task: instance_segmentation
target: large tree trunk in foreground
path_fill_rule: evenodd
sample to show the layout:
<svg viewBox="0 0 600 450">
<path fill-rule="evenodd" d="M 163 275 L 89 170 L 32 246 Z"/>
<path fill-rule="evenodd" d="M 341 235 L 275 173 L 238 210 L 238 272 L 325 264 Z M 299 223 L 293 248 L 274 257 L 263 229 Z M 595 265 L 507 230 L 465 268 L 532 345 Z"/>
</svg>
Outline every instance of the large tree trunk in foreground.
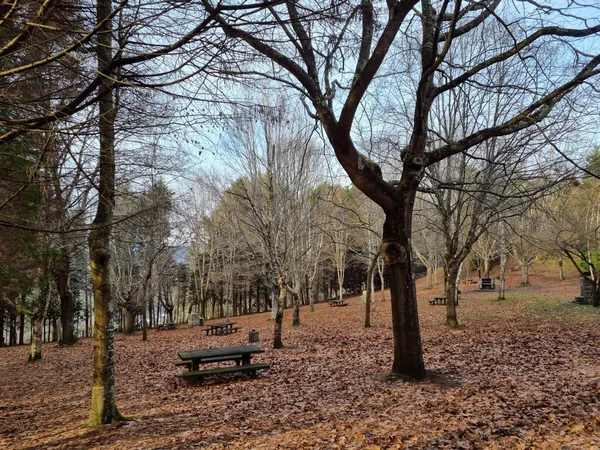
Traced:
<svg viewBox="0 0 600 450">
<path fill-rule="evenodd" d="M 115 401 L 114 354 L 114 336 L 113 309 L 110 282 L 110 235 L 114 209 L 115 173 L 115 130 L 114 125 L 116 114 L 112 86 L 112 75 L 108 69 L 112 56 L 112 20 L 107 20 L 111 12 L 111 0 L 97 0 L 97 9 L 98 31 L 97 38 L 97 50 L 99 73 L 106 75 L 98 89 L 99 103 L 99 186 L 97 210 L 88 239 L 94 310 L 94 356 L 91 407 L 88 425 L 95 427 L 121 420 Z"/>
<path fill-rule="evenodd" d="M 392 374 L 400 374 L 419 379 L 425 378 L 425 374 L 418 316 L 416 289 L 413 276 L 412 253 L 409 243 L 409 239 L 411 228 L 412 202 L 406 202 L 411 211 L 404 211 L 404 216 L 409 222 L 405 224 L 402 215 L 391 217 L 387 212 L 383 232 L 382 256 L 388 267 L 393 324 L 394 344 L 394 358 L 392 366 Z"/>
</svg>

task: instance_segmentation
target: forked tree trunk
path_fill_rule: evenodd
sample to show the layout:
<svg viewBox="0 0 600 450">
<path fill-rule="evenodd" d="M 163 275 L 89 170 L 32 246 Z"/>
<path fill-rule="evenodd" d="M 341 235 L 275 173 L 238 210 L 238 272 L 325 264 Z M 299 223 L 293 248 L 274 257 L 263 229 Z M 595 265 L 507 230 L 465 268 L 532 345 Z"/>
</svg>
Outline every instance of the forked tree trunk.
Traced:
<svg viewBox="0 0 600 450">
<path fill-rule="evenodd" d="M 112 10 L 110 0 L 97 0 L 97 13 L 98 29 L 96 50 L 97 52 L 99 73 L 105 75 L 98 89 L 99 105 L 99 179 L 98 206 L 88 239 L 90 264 L 90 273 L 92 282 L 94 311 L 94 357 L 91 406 L 88 426 L 95 427 L 114 422 L 122 419 L 115 402 L 114 341 L 113 309 L 110 282 L 110 235 L 114 209 L 115 171 L 115 124 L 116 112 L 113 96 L 112 77 L 109 67 L 112 56 L 112 20 L 109 19 Z"/>
</svg>

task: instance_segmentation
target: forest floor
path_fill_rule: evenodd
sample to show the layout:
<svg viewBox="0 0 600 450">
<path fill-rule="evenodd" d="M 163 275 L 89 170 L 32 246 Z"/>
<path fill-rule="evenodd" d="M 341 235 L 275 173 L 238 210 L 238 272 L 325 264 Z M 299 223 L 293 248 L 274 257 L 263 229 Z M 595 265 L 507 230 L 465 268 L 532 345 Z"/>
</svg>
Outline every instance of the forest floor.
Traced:
<svg viewBox="0 0 600 450">
<path fill-rule="evenodd" d="M 241 332 L 227 336 L 205 336 L 200 328 L 188 329 L 182 323 L 175 331 L 151 331 L 147 343 L 139 336 L 116 335 L 116 397 L 120 412 L 134 420 L 94 429 L 85 428 L 91 395 L 92 341 L 86 338 L 70 349 L 44 344 L 42 361 L 27 364 L 27 347 L 0 348 L 0 449 L 279 449 L 600 449 L 600 317 L 598 309 L 569 303 L 579 290 L 577 274 L 568 271 L 566 280 L 558 283 L 555 265 L 537 264 L 531 270 L 531 286 L 520 287 L 520 272 L 512 267 L 505 301 L 496 300 L 497 292 L 479 292 L 476 285 L 462 285 L 462 301 L 457 313 L 462 327 L 453 331 L 444 327 L 445 307 L 428 305 L 427 299 L 443 290 L 439 284 L 432 290 L 423 289 L 424 280 L 419 280 L 419 309 L 427 377 L 422 383 L 388 379 L 393 353 L 389 291 L 383 300 L 378 295 L 372 328 L 363 328 L 364 307 L 354 297 L 348 307 L 334 308 L 319 303 L 313 313 L 303 306 L 300 327 L 290 327 L 291 311 L 285 310 L 283 338 L 287 348 L 273 351 L 270 313 L 235 318 Z M 254 357 L 253 362 L 270 362 L 271 368 L 261 371 L 255 380 L 241 373 L 209 378 L 202 384 L 181 379 L 182 369 L 173 365 L 179 350 L 246 344 L 249 329 L 258 329 L 265 352 Z"/>
</svg>

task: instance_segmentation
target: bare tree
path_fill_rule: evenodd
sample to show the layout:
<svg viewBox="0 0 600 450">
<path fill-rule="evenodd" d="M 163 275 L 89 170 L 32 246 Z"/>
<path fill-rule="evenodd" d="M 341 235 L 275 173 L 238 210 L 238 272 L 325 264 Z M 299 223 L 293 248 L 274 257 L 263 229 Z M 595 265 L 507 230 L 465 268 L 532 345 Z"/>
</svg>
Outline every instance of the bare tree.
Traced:
<svg viewBox="0 0 600 450">
<path fill-rule="evenodd" d="M 414 200 L 426 168 L 453 155 L 458 154 L 495 137 L 508 135 L 538 124 L 548 118 L 562 99 L 574 100 L 573 92 L 588 90 L 597 78 L 600 56 L 579 45 L 600 32 L 600 25 L 590 24 L 588 17 L 596 17 L 597 6 L 590 4 L 587 12 L 562 8 L 531 2 L 526 3 L 530 13 L 523 14 L 518 6 L 494 0 L 472 3 L 457 1 L 403 0 L 385 3 L 363 2 L 358 6 L 341 2 L 315 10 L 316 5 L 293 2 L 257 7 L 240 15 L 233 13 L 221 14 L 210 0 L 204 0 L 204 4 L 227 36 L 252 48 L 266 63 L 262 69 L 273 63 L 278 69 L 269 75 L 292 86 L 311 103 L 311 115 L 321 123 L 339 161 L 355 185 L 385 210 L 386 220 L 383 229 L 383 253 L 390 277 L 394 328 L 394 357 L 392 373 L 421 378 L 425 377 L 412 268 L 411 234 Z M 405 83 L 414 108 L 410 130 L 403 145 L 398 146 L 395 159 L 401 163 L 402 173 L 399 181 L 385 180 L 380 166 L 358 151 L 352 135 L 357 111 L 374 79 L 380 72 L 393 44 L 406 51 L 395 52 L 409 61 L 411 68 L 420 64 L 419 70 L 409 69 L 406 73 L 416 78 L 416 84 Z M 494 125 L 481 127 L 461 138 L 427 149 L 431 108 L 435 99 L 471 83 L 487 90 L 497 82 L 487 77 L 488 69 L 504 61 L 512 62 L 512 70 L 528 72 L 531 77 L 526 86 L 503 85 L 502 102 L 511 102 L 511 94 L 516 90 L 528 90 L 527 103 L 512 104 L 513 115 Z M 458 76 L 437 80 L 436 75 L 444 72 L 457 61 L 446 61 L 450 48 L 457 42 L 472 39 L 473 31 L 490 23 L 497 22 L 511 44 L 499 43 L 461 63 L 462 71 Z M 551 44 L 566 57 L 559 69 L 548 59 L 537 58 L 537 49 Z M 554 19 L 564 13 L 569 14 L 573 28 L 556 26 Z M 345 74 L 350 60 L 355 68 Z M 253 71 L 243 71 L 244 75 L 257 74 Z"/>
<path fill-rule="evenodd" d="M 293 126 L 288 119 L 290 115 L 289 106 L 281 102 L 271 106 L 257 107 L 254 112 L 257 118 L 247 117 L 234 123 L 230 130 L 227 145 L 231 161 L 235 164 L 236 172 L 240 177 L 228 191 L 233 201 L 238 204 L 236 219 L 242 225 L 241 229 L 249 234 L 244 238 L 247 244 L 256 246 L 251 253 L 262 258 L 279 289 L 274 335 L 274 348 L 283 348 L 281 335 L 285 295 L 291 295 L 294 306 L 294 323 L 299 325 L 299 293 L 301 279 L 297 262 L 313 243 L 308 243 L 308 248 L 300 248 L 301 240 L 297 238 L 306 232 L 310 215 L 301 213 L 309 200 L 310 188 L 317 184 L 313 182 L 316 171 L 316 149 L 310 140 L 310 135 L 302 123 Z"/>
</svg>

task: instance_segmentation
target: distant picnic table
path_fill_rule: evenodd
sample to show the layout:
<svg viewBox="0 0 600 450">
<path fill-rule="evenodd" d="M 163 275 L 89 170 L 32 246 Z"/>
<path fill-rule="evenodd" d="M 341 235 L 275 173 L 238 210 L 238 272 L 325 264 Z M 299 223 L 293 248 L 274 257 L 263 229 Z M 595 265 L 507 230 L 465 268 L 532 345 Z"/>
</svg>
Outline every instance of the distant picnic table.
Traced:
<svg viewBox="0 0 600 450">
<path fill-rule="evenodd" d="M 253 354 L 265 352 L 259 346 L 252 345 L 237 346 L 203 349 L 177 352 L 182 361 L 175 361 L 175 366 L 186 366 L 189 370 L 183 373 L 183 377 L 203 379 L 206 376 L 226 373 L 241 372 L 249 372 L 252 378 L 256 377 L 256 371 L 262 369 L 270 367 L 269 363 L 263 363 L 251 364 L 251 359 Z M 223 361 L 235 361 L 236 365 L 215 368 L 211 369 L 199 370 L 200 364 L 214 363 Z"/>
<path fill-rule="evenodd" d="M 445 295 L 436 295 L 438 296 L 434 296 L 430 301 L 429 299 L 429 304 L 434 305 L 446 305 L 447 301 L 447 296 Z M 460 292 L 459 290 L 456 296 L 455 303 L 457 305 L 459 304 L 460 296 Z"/>
<path fill-rule="evenodd" d="M 166 330 L 171 330 L 176 328 L 174 323 L 163 323 L 165 324 L 160 324 L 156 326 L 157 331 Z"/>
<path fill-rule="evenodd" d="M 237 322 L 227 321 L 228 322 L 223 322 L 208 324 L 206 324 L 206 328 L 202 330 L 206 332 L 206 335 L 217 335 L 230 334 L 237 331 L 241 328 L 232 326 Z"/>
<path fill-rule="evenodd" d="M 336 297 L 337 298 L 332 298 L 329 300 L 330 306 L 347 306 L 348 304 L 342 299 L 340 299 Z"/>
</svg>

